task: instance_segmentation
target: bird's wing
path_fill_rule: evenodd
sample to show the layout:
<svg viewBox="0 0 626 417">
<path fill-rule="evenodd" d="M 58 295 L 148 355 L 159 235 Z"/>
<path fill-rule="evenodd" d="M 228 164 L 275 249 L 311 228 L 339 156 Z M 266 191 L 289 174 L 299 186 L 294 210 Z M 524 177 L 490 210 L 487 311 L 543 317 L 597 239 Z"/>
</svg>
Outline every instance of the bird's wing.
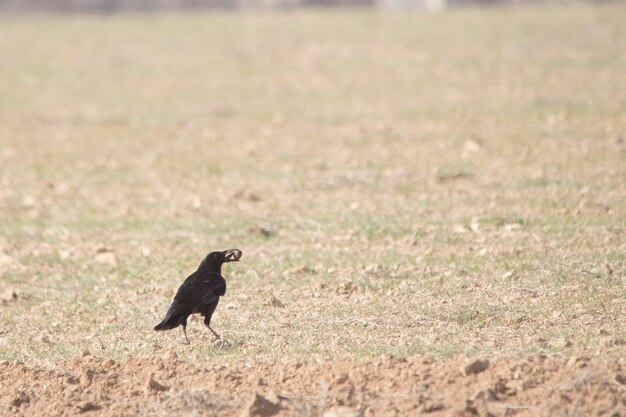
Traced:
<svg viewBox="0 0 626 417">
<path fill-rule="evenodd" d="M 220 274 L 215 272 L 207 273 L 200 273 L 196 271 L 185 280 L 178 290 L 162 323 L 170 323 L 172 318 L 183 316 L 188 316 L 196 311 L 202 306 L 213 303 L 218 300 L 220 296 L 224 295 L 226 290 L 226 284 L 225 280 Z M 178 325 L 178 321 L 174 320 L 174 327 Z"/>
<path fill-rule="evenodd" d="M 215 272 L 201 273 L 197 271 L 185 280 L 178 290 L 174 298 L 178 303 L 191 304 L 200 302 L 204 304 L 212 302 L 220 296 L 225 294 L 226 286 L 225 280 L 220 274 Z"/>
</svg>

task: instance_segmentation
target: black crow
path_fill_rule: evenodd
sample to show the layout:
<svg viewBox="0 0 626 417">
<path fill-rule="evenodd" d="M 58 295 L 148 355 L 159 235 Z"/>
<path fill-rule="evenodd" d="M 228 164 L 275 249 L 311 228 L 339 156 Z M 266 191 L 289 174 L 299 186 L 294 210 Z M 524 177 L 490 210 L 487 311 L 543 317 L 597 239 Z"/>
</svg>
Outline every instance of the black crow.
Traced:
<svg viewBox="0 0 626 417">
<path fill-rule="evenodd" d="M 226 289 L 226 282 L 221 273 L 222 263 L 239 261 L 243 252 L 238 249 L 230 249 L 219 252 L 211 252 L 204 258 L 195 272 L 188 277 L 179 288 L 163 321 L 154 327 L 155 331 L 160 331 L 172 329 L 182 325 L 186 343 L 190 343 L 186 333 L 187 318 L 192 314 L 199 313 L 204 317 L 204 323 L 218 339 L 222 338 L 210 326 L 211 318 L 218 304 L 220 296 L 224 296 Z"/>
</svg>

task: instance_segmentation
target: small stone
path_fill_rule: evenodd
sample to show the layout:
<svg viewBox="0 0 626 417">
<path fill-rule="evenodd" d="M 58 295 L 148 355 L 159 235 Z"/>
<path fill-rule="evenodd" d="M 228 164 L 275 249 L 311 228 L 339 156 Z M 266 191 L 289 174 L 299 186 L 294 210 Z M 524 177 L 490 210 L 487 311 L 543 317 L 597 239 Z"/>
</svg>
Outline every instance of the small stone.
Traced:
<svg viewBox="0 0 626 417">
<path fill-rule="evenodd" d="M 471 362 L 464 366 L 463 371 L 463 373 L 467 376 L 473 374 L 477 374 L 482 372 L 486 370 L 489 366 L 489 360 L 485 359 L 486 360 L 475 360 Z"/>
<path fill-rule="evenodd" d="M 169 351 L 164 354 L 162 359 L 165 361 L 174 361 L 178 360 L 178 354 L 174 351 Z"/>
</svg>

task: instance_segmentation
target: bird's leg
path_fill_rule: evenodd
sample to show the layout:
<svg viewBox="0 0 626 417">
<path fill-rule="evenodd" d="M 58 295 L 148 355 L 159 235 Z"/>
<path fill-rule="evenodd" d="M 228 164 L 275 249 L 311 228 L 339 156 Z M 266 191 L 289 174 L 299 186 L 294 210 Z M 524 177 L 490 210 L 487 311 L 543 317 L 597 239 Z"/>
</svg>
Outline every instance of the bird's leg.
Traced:
<svg viewBox="0 0 626 417">
<path fill-rule="evenodd" d="M 208 329 L 216 336 L 216 340 L 221 340 L 221 336 L 216 332 L 207 324 Z"/>
<path fill-rule="evenodd" d="M 211 319 L 212 311 L 207 311 L 209 312 L 205 312 L 204 317 L 205 315 L 204 323 L 207 328 L 216 336 L 216 341 L 219 340 L 221 340 L 221 336 L 210 327 L 210 323 Z M 214 309 L 217 304 L 216 303 L 213 307 L 213 309 Z"/>
<path fill-rule="evenodd" d="M 185 344 L 190 345 L 190 342 L 187 336 L 186 330 L 186 326 L 184 323 L 182 326 L 184 334 L 185 340 Z"/>
<path fill-rule="evenodd" d="M 222 339 L 220 335 L 216 332 L 207 324 L 207 326 L 212 333 L 216 336 L 216 339 L 212 342 L 221 350 L 224 348 L 229 349 L 232 345 L 231 343 L 226 340 Z"/>
</svg>

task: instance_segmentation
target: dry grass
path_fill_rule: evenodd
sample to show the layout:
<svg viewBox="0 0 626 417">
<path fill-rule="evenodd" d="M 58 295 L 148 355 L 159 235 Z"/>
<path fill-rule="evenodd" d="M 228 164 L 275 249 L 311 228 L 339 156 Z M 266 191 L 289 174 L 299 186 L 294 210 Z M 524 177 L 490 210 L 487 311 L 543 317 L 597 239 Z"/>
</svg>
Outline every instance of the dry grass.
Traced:
<svg viewBox="0 0 626 417">
<path fill-rule="evenodd" d="M 446 357 L 461 352 L 503 356 L 533 353 L 618 356 L 624 352 L 626 297 L 626 33 L 623 4 L 595 8 L 463 10 L 437 14 L 387 14 L 365 11 L 91 17 L 2 17 L 0 23 L 0 270 L 3 289 L 15 289 L 19 299 L 0 305 L 0 359 L 48 362 L 69 358 L 85 351 L 111 358 L 158 354 L 174 349 L 191 361 L 222 355 L 233 359 L 336 358 L 423 353 Z M 199 321 L 190 323 L 191 347 L 183 346 L 181 332 L 155 333 L 151 328 L 165 311 L 175 289 L 207 251 L 232 247 L 243 249 L 243 262 L 224 268 L 230 287 L 215 316 L 215 326 L 234 346 L 218 350 Z M 285 308 L 264 305 L 273 295 L 286 304 Z"/>
</svg>

